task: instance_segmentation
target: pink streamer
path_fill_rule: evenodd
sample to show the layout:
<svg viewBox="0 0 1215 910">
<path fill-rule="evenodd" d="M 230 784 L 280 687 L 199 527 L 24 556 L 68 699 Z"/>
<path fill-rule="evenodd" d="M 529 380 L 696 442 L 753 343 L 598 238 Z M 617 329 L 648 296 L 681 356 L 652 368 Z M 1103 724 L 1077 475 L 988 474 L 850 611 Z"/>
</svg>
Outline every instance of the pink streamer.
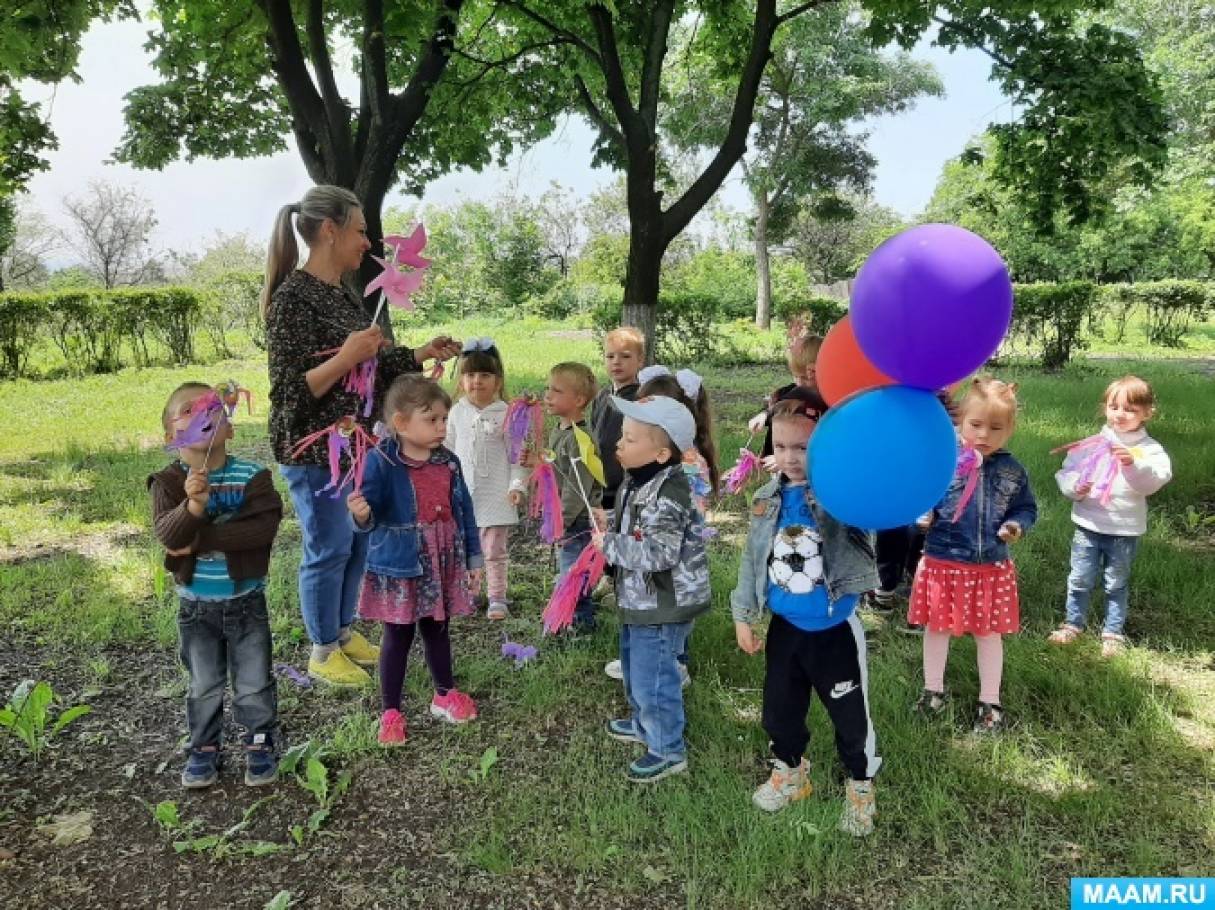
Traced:
<svg viewBox="0 0 1215 910">
<path fill-rule="evenodd" d="M 508 450 L 508 458 L 511 464 L 519 465 L 526 451 L 540 451 L 543 444 L 543 431 L 544 415 L 542 402 L 534 395 L 527 394 L 516 397 L 509 403 L 505 419 L 505 428 Z"/>
<path fill-rule="evenodd" d="M 606 566 L 605 554 L 589 543 L 582 551 L 566 575 L 558 582 L 542 615 L 545 634 L 555 634 L 571 626 L 578 601 L 595 587 L 603 576 Z"/>
<path fill-rule="evenodd" d="M 1098 500 L 1103 507 L 1108 505 L 1112 495 L 1115 480 L 1121 469 L 1121 464 L 1114 454 L 1112 444 L 1104 435 L 1098 434 L 1051 450 L 1053 454 L 1066 451 L 1069 459 L 1076 457 L 1079 461 L 1071 468 L 1076 474 L 1076 487 L 1086 483 L 1091 485 L 1091 495 Z"/>
<path fill-rule="evenodd" d="M 305 451 L 322 439 L 326 440 L 331 481 L 315 495 L 332 490 L 331 498 L 337 499 L 348 483 L 352 484 L 352 492 L 357 493 L 361 491 L 368 451 L 374 449 L 376 441 L 352 416 L 348 416 L 323 429 L 310 434 L 297 442 L 291 452 L 293 458 L 297 458 Z M 343 457 L 347 460 L 348 465 L 344 473 L 342 466 Z"/>
<path fill-rule="evenodd" d="M 741 448 L 738 462 L 722 477 L 722 484 L 728 493 L 735 494 L 742 490 L 747 483 L 762 467 L 762 460 L 748 448 Z"/>
<path fill-rule="evenodd" d="M 954 512 L 951 521 L 957 523 L 975 492 L 981 475 L 982 455 L 969 445 L 963 445 L 959 451 L 956 470 L 956 476 L 965 477 L 965 483 Z"/>
<path fill-rule="evenodd" d="M 551 463 L 543 460 L 535 469 L 530 477 L 529 484 L 531 490 L 529 512 L 530 517 L 541 519 L 540 536 L 547 543 L 551 545 L 561 538 L 564 533 L 563 518 L 559 491 L 555 471 Z"/>
</svg>

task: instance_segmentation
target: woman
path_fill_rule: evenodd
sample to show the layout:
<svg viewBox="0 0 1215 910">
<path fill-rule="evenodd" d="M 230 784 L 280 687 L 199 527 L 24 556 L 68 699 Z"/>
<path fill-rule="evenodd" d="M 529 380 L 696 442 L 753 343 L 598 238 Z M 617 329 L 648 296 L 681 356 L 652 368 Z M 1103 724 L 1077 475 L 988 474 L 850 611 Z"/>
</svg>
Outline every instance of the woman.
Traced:
<svg viewBox="0 0 1215 910">
<path fill-rule="evenodd" d="M 358 364 L 378 354 L 375 394 L 377 404 L 394 377 L 415 370 L 428 358 L 446 359 L 460 353 L 460 343 L 441 335 L 417 350 L 388 345 L 379 326 L 371 326 L 363 305 L 340 283 L 343 274 L 358 269 L 370 245 L 359 199 L 342 187 L 320 185 L 312 187 L 300 202 L 282 207 L 275 221 L 261 302 L 266 327 L 271 387 L 270 435 L 275 457 L 286 480 L 303 535 L 303 552 L 299 572 L 299 600 L 305 626 L 313 645 L 308 667 L 313 678 L 336 685 L 359 686 L 371 683 L 364 666 L 374 666 L 379 650 L 352 628 L 360 582 L 364 569 L 367 536 L 355 534 L 346 514 L 345 490 L 336 498 L 318 493 L 329 481 L 326 446 L 317 445 L 295 458 L 291 450 L 298 440 L 348 415 L 356 415 L 370 429 L 375 417 L 364 418 L 358 394 L 344 390 L 342 378 Z M 307 261 L 298 269 L 297 229 L 308 247 Z"/>
</svg>

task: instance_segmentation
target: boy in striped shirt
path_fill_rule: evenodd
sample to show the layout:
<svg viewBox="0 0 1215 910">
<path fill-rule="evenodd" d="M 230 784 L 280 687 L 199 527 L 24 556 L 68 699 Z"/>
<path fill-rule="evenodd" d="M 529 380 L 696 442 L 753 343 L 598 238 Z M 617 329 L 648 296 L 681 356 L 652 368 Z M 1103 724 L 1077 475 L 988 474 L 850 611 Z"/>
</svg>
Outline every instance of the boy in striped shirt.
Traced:
<svg viewBox="0 0 1215 910">
<path fill-rule="evenodd" d="M 177 460 L 148 479 L 155 537 L 166 547 L 165 568 L 173 574 L 179 599 L 180 654 L 190 678 L 186 704 L 190 743 L 181 783 L 188 789 L 212 786 L 219 774 L 225 686 L 230 667 L 235 721 L 245 728 L 246 785 L 257 786 L 271 783 L 278 773 L 272 738 L 277 724 L 276 690 L 271 671 L 271 638 L 264 590 L 271 547 L 282 513 L 282 503 L 266 467 L 227 454 L 232 428 L 221 409 L 211 411 L 213 422 L 201 426 L 201 441 L 179 445 Z M 184 383 L 172 393 L 161 416 L 168 443 L 186 430 L 196 410 L 213 405 L 213 388 L 200 383 Z"/>
</svg>

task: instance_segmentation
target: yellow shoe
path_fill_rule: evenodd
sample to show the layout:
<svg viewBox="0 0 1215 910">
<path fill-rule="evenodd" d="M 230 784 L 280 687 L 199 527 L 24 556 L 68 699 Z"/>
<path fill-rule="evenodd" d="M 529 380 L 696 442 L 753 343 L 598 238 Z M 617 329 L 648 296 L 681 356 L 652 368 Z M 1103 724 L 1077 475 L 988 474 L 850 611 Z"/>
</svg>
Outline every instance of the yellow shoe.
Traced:
<svg viewBox="0 0 1215 910">
<path fill-rule="evenodd" d="M 380 651 L 379 647 L 372 644 L 360 633 L 352 630 L 349 639 L 340 645 L 340 649 L 349 660 L 363 667 L 375 666 L 378 661 Z"/>
<path fill-rule="evenodd" d="M 341 649 L 334 649 L 323 662 L 310 657 L 308 668 L 309 675 L 316 680 L 335 686 L 352 687 L 363 687 L 371 684 L 371 678 L 369 674 L 350 660 Z"/>
</svg>

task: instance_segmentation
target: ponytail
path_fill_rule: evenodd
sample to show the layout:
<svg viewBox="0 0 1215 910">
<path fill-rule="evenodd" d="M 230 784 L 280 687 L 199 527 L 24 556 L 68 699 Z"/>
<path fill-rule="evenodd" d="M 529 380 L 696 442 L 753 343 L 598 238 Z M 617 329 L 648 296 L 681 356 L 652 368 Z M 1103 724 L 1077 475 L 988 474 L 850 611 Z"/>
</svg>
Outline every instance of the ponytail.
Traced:
<svg viewBox="0 0 1215 910">
<path fill-rule="evenodd" d="M 263 322 L 266 318 L 273 294 L 298 263 L 299 255 L 298 247 L 292 222 L 292 215 L 300 212 L 301 208 L 300 203 L 292 203 L 282 207 L 276 217 L 269 245 L 265 273 L 265 281 L 260 298 L 260 311 Z"/>
</svg>

